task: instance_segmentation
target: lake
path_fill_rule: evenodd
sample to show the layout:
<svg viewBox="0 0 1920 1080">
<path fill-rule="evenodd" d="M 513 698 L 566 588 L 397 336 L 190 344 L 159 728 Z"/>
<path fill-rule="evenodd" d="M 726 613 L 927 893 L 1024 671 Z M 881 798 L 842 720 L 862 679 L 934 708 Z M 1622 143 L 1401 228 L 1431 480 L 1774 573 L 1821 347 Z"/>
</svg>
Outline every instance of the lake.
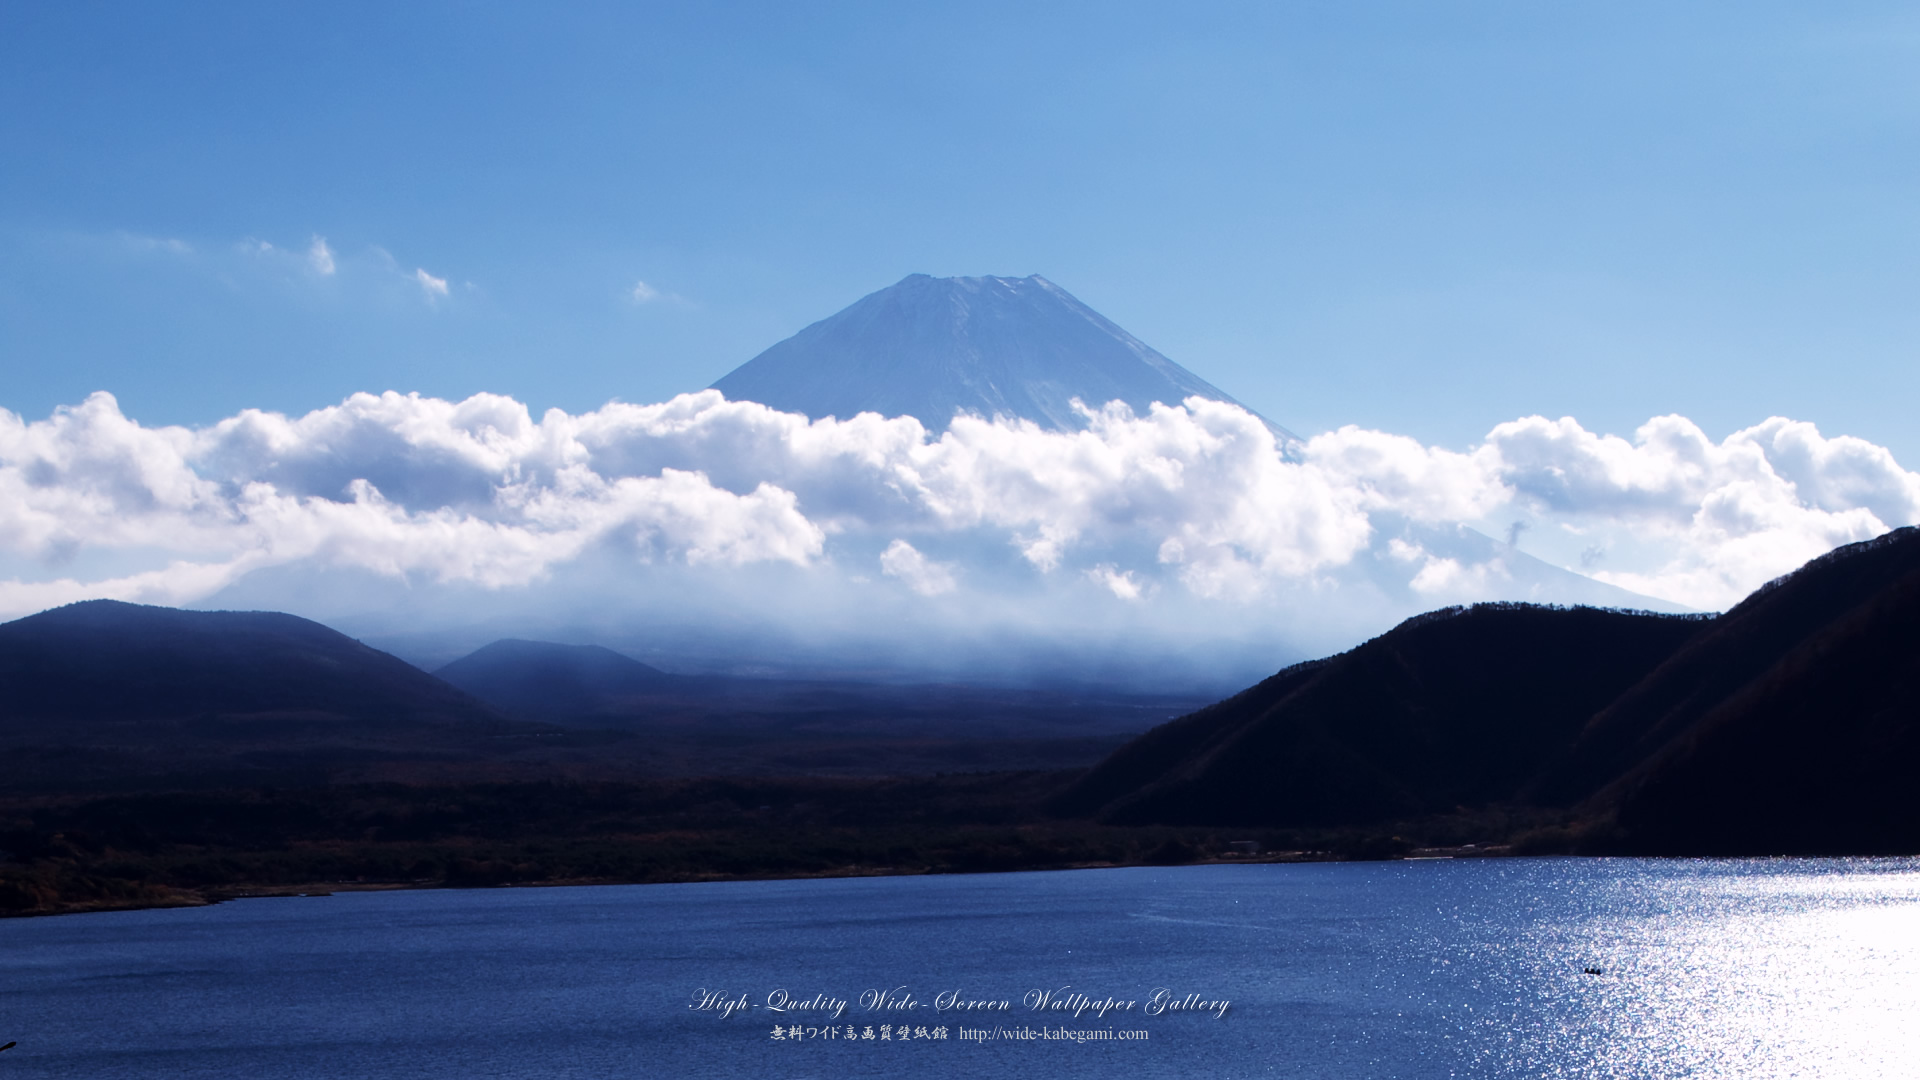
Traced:
<svg viewBox="0 0 1920 1080">
<path fill-rule="evenodd" d="M 0 1039 L 5 1077 L 831 1077 L 969 1075 L 1001 1077 L 1909 1077 L 1920 1045 L 1920 859 L 1680 861 L 1488 859 L 1331 864 L 1233 865 L 1016 874 L 566 888 L 358 893 L 0 922 Z"/>
</svg>

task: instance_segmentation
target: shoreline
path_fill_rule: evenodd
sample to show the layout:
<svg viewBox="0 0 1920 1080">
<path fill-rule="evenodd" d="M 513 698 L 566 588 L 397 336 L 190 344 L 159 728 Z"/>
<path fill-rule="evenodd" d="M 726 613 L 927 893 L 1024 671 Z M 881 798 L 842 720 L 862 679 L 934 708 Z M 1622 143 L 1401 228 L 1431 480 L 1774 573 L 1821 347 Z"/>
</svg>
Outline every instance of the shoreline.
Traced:
<svg viewBox="0 0 1920 1080">
<path fill-rule="evenodd" d="M 1650 850 L 1633 846 L 1605 818 L 1524 807 L 1492 807 L 1369 825 L 1282 828 L 1112 824 L 1053 815 L 1049 802 L 1073 774 L 1032 772 L 859 779 L 704 777 L 666 780 L 336 784 L 294 789 L 260 787 L 87 796 L 0 803 L 0 916 L 14 917 L 209 905 L 230 900 L 378 890 L 715 882 L 1168 866 L 1363 861 L 1427 861 L 1538 855 L 1631 855 L 1696 857 L 1868 855 L 1838 837 L 1800 851 Z"/>
<path fill-rule="evenodd" d="M 285 884 L 242 884 L 196 889 L 172 889 L 148 896 L 78 901 L 30 910 L 0 911 L 0 918 L 33 918 L 124 911 L 208 907 L 235 901 L 255 899 L 320 898 L 340 893 L 500 889 L 571 888 L 606 886 L 829 879 L 1044 872 L 1151 867 L 1164 868 L 1217 865 L 1272 865 L 1341 862 L 1423 861 L 1514 857 L 1511 845 L 1465 845 L 1449 848 L 1418 848 L 1406 854 L 1367 858 L 1330 851 L 1295 850 L 1245 854 L 1231 851 L 1180 862 L 1108 861 L 964 870 L 911 867 L 851 865 L 822 871 L 783 873 L 700 873 L 640 880 L 588 877 L 473 884 L 451 883 L 445 880 L 389 881 L 321 881 Z"/>
<path fill-rule="evenodd" d="M 120 901 L 81 901 L 44 909 L 0 911 L 0 918 L 35 918 L 126 911 L 209 907 L 240 900 L 263 899 L 321 898 L 341 893 L 502 889 L 579 888 L 625 885 L 652 885 L 768 881 L 1060 872 L 1083 870 L 1234 865 L 1275 865 L 1350 862 L 1434 861 L 1518 857 L 1509 845 L 1469 845 L 1447 848 L 1420 848 L 1403 855 L 1360 857 L 1329 851 L 1282 851 L 1253 854 L 1225 853 L 1178 863 L 1135 861 L 1040 865 L 981 870 L 939 870 L 922 867 L 849 866 L 826 871 L 776 874 L 695 874 L 638 881 L 613 878 L 582 878 L 500 882 L 486 885 L 456 884 L 443 880 L 401 881 L 321 881 L 296 884 L 244 885 L 192 890 L 174 890 L 164 895 Z"/>
</svg>

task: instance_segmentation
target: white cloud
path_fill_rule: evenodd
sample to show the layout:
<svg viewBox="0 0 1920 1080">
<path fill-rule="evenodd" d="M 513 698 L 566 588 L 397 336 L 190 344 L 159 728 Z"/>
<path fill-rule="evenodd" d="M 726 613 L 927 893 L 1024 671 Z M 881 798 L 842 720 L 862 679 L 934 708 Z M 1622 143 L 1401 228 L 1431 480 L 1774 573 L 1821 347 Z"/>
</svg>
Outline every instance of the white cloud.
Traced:
<svg viewBox="0 0 1920 1080">
<path fill-rule="evenodd" d="M 417 268 L 412 276 L 430 300 L 436 297 L 446 297 L 449 293 L 449 287 L 446 279 L 433 276 L 422 268 Z"/>
<path fill-rule="evenodd" d="M 1409 582 L 1412 591 L 1428 599 L 1429 603 L 1440 604 L 1450 601 L 1471 601 L 1492 594 L 1509 577 L 1506 566 L 1498 559 L 1466 565 L 1454 558 L 1444 558 L 1427 555 Z"/>
<path fill-rule="evenodd" d="M 905 540 L 895 539 L 882 554 L 879 560 L 883 574 L 900 579 L 915 592 L 928 597 L 952 592 L 958 587 L 952 564 L 932 562 Z"/>
<path fill-rule="evenodd" d="M 1606 556 L 1600 579 L 1699 608 L 1717 608 L 1833 546 L 1920 521 L 1920 481 L 1878 446 L 1775 418 L 1715 443 L 1682 417 L 1655 418 L 1628 439 L 1588 432 L 1574 421 L 1530 417 L 1501 425 L 1465 454 L 1433 448 L 1404 437 L 1347 428 L 1309 440 L 1299 461 L 1283 461 L 1267 428 L 1241 409 L 1199 399 L 1137 415 L 1119 405 L 1089 411 L 1086 431 L 1053 433 L 1022 422 L 960 417 L 937 439 L 912 417 L 814 420 L 706 391 L 647 406 L 615 403 L 579 416 L 551 410 L 536 420 L 519 401 L 487 393 L 457 402 L 401 394 L 362 395 L 298 417 L 250 409 L 202 430 L 137 425 L 104 393 L 32 423 L 0 410 L 0 556 L 44 568 L 0 583 L 0 611 L 20 615 L 56 598 L 116 596 L 188 603 L 264 567 L 345 567 L 406 580 L 514 590 L 544 580 L 558 568 L 595 558 L 634 568 L 794 566 L 821 583 L 869 570 L 871 554 L 835 567 L 887 539 L 880 569 L 921 595 L 999 596 L 1012 611 L 1035 585 L 1104 589 L 1144 610 L 1179 602 L 1254 610 L 1300 590 L 1354 596 L 1376 572 L 1430 601 L 1508 594 L 1517 586 L 1506 556 L 1413 537 L 1405 524 L 1533 517 L 1542 542 L 1557 535 Z M 148 559 L 140 568 L 80 573 L 88 551 Z M 935 538 L 950 561 L 934 562 L 901 536 Z"/>
<path fill-rule="evenodd" d="M 1386 552 L 1390 558 L 1403 563 L 1415 563 L 1423 561 L 1428 557 L 1423 547 L 1416 543 L 1411 543 L 1401 538 L 1395 537 L 1389 539 Z"/>
<path fill-rule="evenodd" d="M 1410 438 L 1349 426 L 1309 439 L 1303 451 L 1312 467 L 1354 494 L 1368 510 L 1388 510 L 1424 522 L 1476 520 L 1511 500 L 1513 493 L 1499 474 L 1499 452 L 1486 445 L 1467 455 L 1425 446 Z"/>
<path fill-rule="evenodd" d="M 166 571 L 139 579 L 63 584 L 61 589 L 111 596 L 128 592 L 190 600 L 259 567 L 299 563 L 355 567 L 390 575 L 501 588 L 539 581 L 553 567 L 610 544 L 637 560 L 729 565 L 760 561 L 810 562 L 821 553 L 824 534 L 797 510 L 792 494 L 767 483 L 741 494 L 717 489 L 698 473 L 666 468 L 645 477 L 603 477 L 580 465 L 550 458 L 537 481 L 522 474 L 541 465 L 541 433 L 517 402 L 485 396 L 457 404 L 413 397 L 359 395 L 340 406 L 296 419 L 252 410 L 205 431 L 141 427 L 121 415 L 112 396 L 103 393 L 31 425 L 0 411 L 0 549 L 43 559 L 78 544 L 101 549 L 162 549 L 182 557 Z M 18 580 L 0 584 L 0 607 L 18 614 L 47 588 Z M 401 494 L 392 498 L 367 476 L 378 475 Z M 329 471 L 325 460 L 335 453 L 344 464 Z"/>
<path fill-rule="evenodd" d="M 1035 567 L 1050 571 L 1083 539 L 1096 546 L 1120 533 L 1149 535 L 1161 551 L 1161 561 L 1178 566 L 1196 588 L 1212 589 L 1222 568 L 1243 567 L 1256 576 L 1295 576 L 1345 562 L 1366 545 L 1371 529 L 1356 493 L 1331 485 L 1323 472 L 1281 460 L 1271 433 L 1260 421 L 1236 407 L 1196 398 L 1176 409 L 1157 405 L 1143 417 L 1116 403 L 1096 412 L 1088 410 L 1089 430 L 1075 433 L 1045 432 L 1031 423 L 958 417 L 940 440 L 909 454 L 908 476 L 919 487 L 927 507 L 948 529 L 986 525 L 1015 531 L 1015 541 Z"/>
<path fill-rule="evenodd" d="M 324 238 L 314 235 L 307 253 L 307 260 L 310 267 L 314 272 L 322 276 L 330 276 L 336 273 L 336 265 L 333 253 Z"/>
<path fill-rule="evenodd" d="M 1840 544 L 1871 538 L 1893 527 L 1920 522 L 1920 476 L 1901 469 L 1887 450 L 1854 438 L 1824 439 L 1813 425 L 1774 418 L 1715 443 L 1687 418 L 1665 415 L 1643 425 L 1631 440 L 1588 432 L 1572 419 L 1527 418 L 1496 426 L 1483 447 L 1491 474 L 1520 503 L 1576 524 L 1598 522 L 1628 529 L 1638 538 L 1663 543 L 1670 553 L 1664 561 L 1640 570 L 1608 570 L 1594 574 L 1600 580 L 1705 608 L 1725 607 L 1758 585 Z M 1607 551 L 1604 541 L 1589 550 Z"/>
<path fill-rule="evenodd" d="M 1086 572 L 1088 579 L 1108 590 L 1119 599 L 1131 601 L 1140 599 L 1142 593 L 1142 584 L 1133 571 L 1120 571 L 1112 563 L 1102 563 L 1091 568 Z"/>
<path fill-rule="evenodd" d="M 661 298 L 661 292 L 644 280 L 638 280 L 631 290 L 630 295 L 633 302 L 637 304 L 646 304 Z"/>
</svg>

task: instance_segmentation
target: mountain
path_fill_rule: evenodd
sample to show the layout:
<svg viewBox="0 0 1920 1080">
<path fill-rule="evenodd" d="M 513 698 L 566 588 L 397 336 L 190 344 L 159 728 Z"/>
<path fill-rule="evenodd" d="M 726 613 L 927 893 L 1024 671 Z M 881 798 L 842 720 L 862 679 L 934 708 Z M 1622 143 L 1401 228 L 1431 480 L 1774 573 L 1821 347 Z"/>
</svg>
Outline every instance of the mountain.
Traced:
<svg viewBox="0 0 1920 1080">
<path fill-rule="evenodd" d="M 1595 716 L 1570 751 L 1528 790 L 1535 801 L 1570 804 L 1585 799 L 1695 729 L 1707 714 L 1762 680 L 1798 649 L 1870 606 L 1899 596 L 1890 589 L 1920 570 L 1920 529 L 1895 530 L 1876 540 L 1840 548 L 1759 589 L 1714 621 L 1712 628 Z"/>
<path fill-rule="evenodd" d="M 1565 799 L 1586 794 L 1589 810 L 1615 818 L 1624 845 L 1648 852 L 1837 854 L 1920 851 L 1920 808 L 1911 797 L 1914 770 L 1920 765 L 1920 528 L 1904 528 L 1872 541 L 1841 548 L 1753 594 L 1592 721 L 1565 763 L 1538 786 L 1538 797 Z"/>
<path fill-rule="evenodd" d="M 53 794 L 211 786 L 762 774 L 903 775 L 948 771 L 1085 767 L 1143 729 L 1201 703 L 1191 696 L 671 675 L 603 647 L 502 639 L 446 666 L 444 680 L 312 621 L 275 612 L 192 611 L 90 600 L 0 625 L 0 794 Z"/>
<path fill-rule="evenodd" d="M 1308 825 L 1359 823 L 1452 811 L 1455 807 L 1507 801 L 1576 738 L 1591 715 L 1650 671 L 1703 627 L 1700 619 L 1589 608 L 1562 609 L 1518 604 L 1481 604 L 1419 616 L 1344 654 L 1291 667 L 1244 693 L 1149 733 L 1109 757 L 1061 799 L 1063 812 L 1096 812 L 1117 823 Z"/>
<path fill-rule="evenodd" d="M 382 761 L 468 758 L 502 748 L 501 736 L 530 730 L 449 684 L 315 622 L 274 612 L 202 612 L 96 600 L 63 606 L 0 626 L 0 788 L 66 790 L 193 776 L 206 783 L 269 777 L 321 778 L 344 766 Z"/>
<path fill-rule="evenodd" d="M 1142 414 L 1155 401 L 1176 405 L 1191 395 L 1237 404 L 1231 396 L 1149 347 L 1044 277 L 935 277 L 915 273 L 776 344 L 712 384 L 730 399 L 753 401 L 814 417 L 850 417 L 862 411 L 915 416 L 935 432 L 944 430 L 957 412 L 1022 418 L 1052 430 L 1081 430 L 1087 424 L 1070 404 L 1076 397 L 1092 409 L 1118 399 Z M 1282 441 L 1298 440 L 1268 421 Z"/>
<path fill-rule="evenodd" d="M 437 677 L 499 708 L 524 715 L 577 715 L 591 712 L 606 703 L 624 696 L 654 692 L 682 680 L 599 645 L 582 646 L 503 638 L 435 671 Z"/>
<path fill-rule="evenodd" d="M 1083 430 L 1087 420 L 1071 406 L 1076 398 L 1092 409 L 1117 399 L 1143 414 L 1154 401 L 1176 405 L 1192 395 L 1243 406 L 1225 392 L 1159 353 L 1042 276 L 936 278 L 916 273 L 777 343 L 712 385 L 731 399 L 752 401 L 814 417 L 848 417 L 864 411 L 913 416 L 938 433 L 959 413 L 1022 418 L 1052 430 Z M 1403 613 L 1452 598 L 1414 596 L 1408 584 L 1420 568 L 1389 554 L 1410 544 L 1435 560 L 1453 559 L 1464 566 L 1493 565 L 1495 573 L 1474 584 L 1475 598 L 1674 610 L 1672 606 L 1543 562 L 1471 529 L 1391 520 L 1380 514 L 1375 544 L 1348 574 L 1364 578 Z M 1301 439 L 1263 417 L 1288 457 L 1297 457 Z"/>
<path fill-rule="evenodd" d="M 1450 600 L 1499 601 L 1577 607 L 1619 608 L 1677 614 L 1693 613 L 1688 607 L 1621 588 L 1543 561 L 1510 544 L 1463 525 L 1413 522 L 1385 513 L 1374 515 L 1375 534 L 1367 550 L 1356 558 L 1347 570 L 1350 579 L 1369 584 L 1402 612 Z M 1464 567 L 1482 568 L 1469 587 L 1472 596 L 1424 596 L 1413 587 L 1412 579 L 1419 570 L 1445 559 Z M 1419 553 L 1411 563 L 1406 556 L 1410 550 Z"/>
<path fill-rule="evenodd" d="M 508 639 L 496 641 L 437 670 L 439 676 L 512 715 L 569 729 L 632 736 L 630 744 L 597 746 L 597 763 L 655 775 L 784 774 L 903 775 L 972 770 L 1084 768 L 1151 725 L 1199 705 L 1195 695 L 1153 695 L 1080 689 L 1006 688 L 933 684 L 894 685 L 835 680 L 669 674 L 603 647 Z"/>
<path fill-rule="evenodd" d="M 1920 852 L 1920 806 L 1910 797 L 1912 773 L 1920 764 L 1920 528 L 1906 528 L 1831 553 L 1762 588 L 1731 610 L 1712 618 L 1506 604 L 1434 611 L 1339 656 L 1294 666 L 1228 700 L 1155 729 L 1114 753 L 1056 798 L 1056 811 L 1126 824 L 1360 826 L 1487 807 L 1527 807 L 1573 814 L 1585 849 L 1664 854 L 1832 854 Z"/>
<path fill-rule="evenodd" d="M 490 724 L 500 717 L 470 696 L 392 656 L 369 647 L 316 622 L 277 612 L 207 612 L 94 600 L 61 607 L 0 625 L 0 722 L 16 728 L 37 718 L 59 718 L 63 723 L 120 722 L 171 718 L 296 713 L 384 723 L 398 720 Z"/>
</svg>

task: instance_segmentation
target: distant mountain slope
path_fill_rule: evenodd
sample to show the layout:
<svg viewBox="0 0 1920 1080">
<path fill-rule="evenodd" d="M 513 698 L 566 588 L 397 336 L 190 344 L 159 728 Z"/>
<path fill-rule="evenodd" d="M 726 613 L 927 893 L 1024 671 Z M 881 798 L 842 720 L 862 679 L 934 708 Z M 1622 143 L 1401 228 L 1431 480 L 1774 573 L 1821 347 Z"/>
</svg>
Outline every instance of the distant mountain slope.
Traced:
<svg viewBox="0 0 1920 1080">
<path fill-rule="evenodd" d="M 0 625 L 0 792 L 64 793 L 263 783 L 311 784 L 387 768 L 419 771 L 493 759 L 527 748 L 552 730 L 509 718 L 439 679 L 317 623 L 281 613 L 187 611 L 99 600 L 70 605 Z"/>
<path fill-rule="evenodd" d="M 1313 825 L 1368 822 L 1508 800 L 1576 737 L 1590 716 L 1661 662 L 1704 625 L 1699 619 L 1587 608 L 1561 609 L 1511 604 L 1485 604 L 1422 615 L 1340 656 L 1289 669 L 1240 696 L 1146 734 L 1094 769 L 1059 803 L 1063 812 L 1095 812 L 1122 823 Z"/>
<path fill-rule="evenodd" d="M 656 691 L 679 680 L 655 668 L 601 646 L 504 639 L 492 643 L 435 671 L 437 677 L 499 708 L 527 716 L 574 715 L 590 712 L 610 699 Z"/>
<path fill-rule="evenodd" d="M 1190 692 L 1162 695 L 1076 688 L 1013 688 L 956 684 L 887 684 L 842 680 L 668 673 L 601 646 L 502 638 L 437 669 L 435 675 L 512 715 L 558 723 L 647 731 L 651 736 L 669 732 L 805 734 L 812 737 L 1025 739 L 1105 737 L 1136 734 L 1205 700 Z"/>
<path fill-rule="evenodd" d="M 1116 399 L 1143 413 L 1155 401 L 1176 405 L 1191 395 L 1238 404 L 1224 392 L 1143 343 L 1042 276 L 936 278 L 916 273 L 777 343 L 713 384 L 730 399 L 752 401 L 814 417 L 849 417 L 863 411 L 915 416 L 934 431 L 943 431 L 958 411 L 1023 418 L 1053 430 L 1079 430 L 1087 425 L 1070 404 L 1076 396 L 1093 409 Z M 1296 441 L 1285 429 L 1273 428 L 1285 441 Z"/>
<path fill-rule="evenodd" d="M 394 657 L 309 620 L 275 612 L 202 612 L 97 600 L 69 605 L 0 625 L 0 720 L 12 725 L 43 716 L 67 723 L 299 712 L 360 720 L 492 724 L 501 718 L 474 698 Z"/>
<path fill-rule="evenodd" d="M 1637 593 L 1564 569 L 1463 525 L 1411 522 L 1383 514 L 1375 516 L 1376 533 L 1369 549 L 1352 563 L 1348 574 L 1372 585 L 1403 611 L 1437 603 L 1413 589 L 1412 580 L 1421 563 L 1410 563 L 1402 557 L 1403 545 L 1417 545 L 1424 559 L 1451 560 L 1464 567 L 1486 568 L 1472 601 L 1501 601 L 1573 607 L 1619 608 L 1677 614 L 1692 613 L 1685 606 Z"/>
</svg>

